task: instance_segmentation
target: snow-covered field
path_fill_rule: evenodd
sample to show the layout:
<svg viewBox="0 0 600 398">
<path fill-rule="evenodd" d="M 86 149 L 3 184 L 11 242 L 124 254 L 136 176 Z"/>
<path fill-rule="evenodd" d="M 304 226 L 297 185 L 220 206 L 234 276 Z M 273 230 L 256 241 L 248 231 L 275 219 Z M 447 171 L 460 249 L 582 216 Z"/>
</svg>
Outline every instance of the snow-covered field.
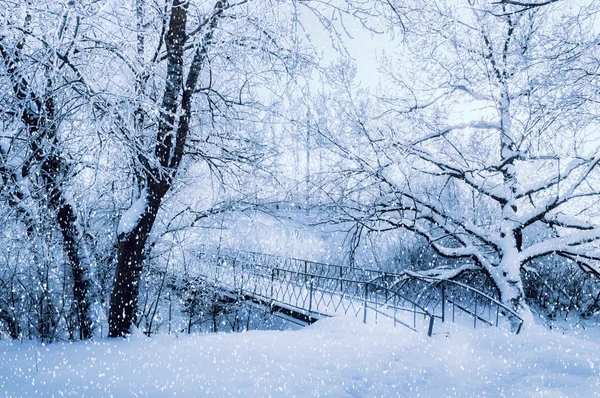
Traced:
<svg viewBox="0 0 600 398">
<path fill-rule="evenodd" d="M 384 397 L 407 396 L 435 397 L 448 396 L 589 397 L 600 396 L 600 345 L 596 342 L 546 331 L 538 326 L 528 329 L 518 336 L 506 335 L 500 330 L 454 330 L 449 336 L 439 335 L 429 338 L 406 330 L 364 325 L 354 318 L 341 317 L 322 320 L 304 329 L 283 331 L 256 331 L 228 334 L 133 337 L 128 340 L 101 340 L 85 343 L 43 345 L 30 343 L 1 343 L 0 388 L 8 396 L 66 396 L 123 397 L 136 396 L 230 397 Z"/>
</svg>

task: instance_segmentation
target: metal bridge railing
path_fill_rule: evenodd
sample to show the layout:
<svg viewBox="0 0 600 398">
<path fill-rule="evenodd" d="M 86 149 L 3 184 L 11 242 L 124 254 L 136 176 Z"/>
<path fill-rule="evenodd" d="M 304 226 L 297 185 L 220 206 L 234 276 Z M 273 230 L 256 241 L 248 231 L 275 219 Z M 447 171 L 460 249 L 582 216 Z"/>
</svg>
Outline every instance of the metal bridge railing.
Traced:
<svg viewBox="0 0 600 398">
<path fill-rule="evenodd" d="M 314 316 L 329 316 L 347 314 L 363 318 L 363 322 L 390 322 L 395 326 L 400 325 L 416 330 L 426 328 L 428 334 L 433 335 L 434 319 L 471 324 L 475 328 L 479 325 L 502 327 L 507 324 L 518 334 L 524 321 L 519 315 L 496 299 L 474 288 L 456 281 L 424 276 L 414 272 L 392 273 L 369 269 L 327 264 L 298 259 L 230 249 L 203 247 L 196 253 L 203 267 L 202 272 L 205 277 L 217 281 L 224 289 L 259 298 L 265 301 L 295 309 Z"/>
<path fill-rule="evenodd" d="M 450 320 L 455 323 L 458 317 L 469 318 L 473 327 L 477 328 L 477 324 L 499 327 L 503 324 L 509 325 L 517 335 L 523 326 L 523 319 L 513 310 L 489 295 L 477 289 L 457 281 L 426 276 L 411 272 L 405 272 L 399 275 L 392 288 L 396 290 L 405 292 L 405 294 L 416 294 L 416 300 L 423 306 L 430 309 L 434 316 L 442 321 Z"/>
</svg>

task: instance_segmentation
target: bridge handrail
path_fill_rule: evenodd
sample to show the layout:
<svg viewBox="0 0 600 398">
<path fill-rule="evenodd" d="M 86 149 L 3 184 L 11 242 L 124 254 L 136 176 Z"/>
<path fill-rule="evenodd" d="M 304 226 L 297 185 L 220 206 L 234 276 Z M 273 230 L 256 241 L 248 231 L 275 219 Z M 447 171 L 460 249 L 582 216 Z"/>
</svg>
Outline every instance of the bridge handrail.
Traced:
<svg viewBox="0 0 600 398">
<path fill-rule="evenodd" d="M 430 312 L 415 301 L 403 295 L 384 286 L 376 284 L 371 281 L 363 281 L 344 278 L 329 276 L 324 276 L 298 271 L 294 271 L 276 267 L 272 268 L 272 270 L 281 271 L 309 277 L 311 278 L 310 282 L 315 279 L 320 279 L 353 283 L 359 285 L 373 286 L 380 290 L 386 291 L 391 294 L 397 296 L 413 305 L 422 311 L 419 315 L 433 316 Z M 329 291 L 318 287 L 315 289 L 329 293 L 335 293 L 337 292 Z M 258 265 L 259 267 L 268 268 L 264 266 Z M 377 302 L 369 301 L 374 304 Z M 362 300 L 361 297 L 355 297 Z M 339 292 L 343 294 L 346 292 Z"/>
<path fill-rule="evenodd" d="M 334 276 L 322 275 L 260 264 L 252 264 L 251 269 L 261 268 L 269 270 L 271 274 L 252 273 L 256 276 L 268 279 L 270 278 L 272 283 L 276 280 L 280 282 L 286 282 L 299 286 L 308 284 L 310 287 L 310 296 L 315 291 L 319 291 L 324 293 L 340 295 L 340 301 L 345 297 L 352 301 L 364 303 L 365 319 L 367 307 L 368 308 L 378 313 L 384 314 L 388 317 L 404 325 L 405 323 L 397 320 L 395 316 L 384 313 L 378 306 L 382 306 L 399 311 L 405 311 L 430 318 L 428 334 L 431 335 L 435 316 L 426 308 L 422 306 L 417 302 L 399 293 L 372 281 L 366 281 Z M 317 285 L 316 288 L 313 282 L 320 280 L 338 282 L 360 286 L 364 286 L 364 295 L 362 292 L 358 294 L 345 291 L 330 291 Z M 375 294 L 382 291 L 387 293 L 388 300 L 385 302 L 380 302 L 369 297 L 369 287 L 375 287 Z M 302 285 L 280 277 L 281 274 L 288 274 L 300 276 L 305 278 L 305 281 Z M 230 253 L 221 253 L 216 254 L 215 259 L 224 259 L 231 260 L 233 265 L 240 258 Z M 412 309 L 389 304 L 389 297 L 395 297 L 411 305 Z M 300 309 L 297 305 L 281 301 L 275 297 L 269 297 L 273 302 L 280 303 Z M 266 299 L 268 297 L 264 295 L 256 292 L 252 294 Z M 314 312 L 310 307 L 308 312 Z M 246 264 L 248 261 L 241 260 Z M 375 305 L 375 307 L 369 305 Z"/>
<path fill-rule="evenodd" d="M 436 285 L 448 284 L 456 286 L 471 292 L 476 298 L 481 297 L 506 312 L 510 314 L 520 322 L 516 333 L 518 334 L 524 322 L 523 318 L 514 310 L 493 297 L 478 289 L 465 284 L 461 282 L 450 279 L 424 275 L 413 271 L 391 272 L 372 269 L 324 263 L 308 260 L 299 259 L 294 257 L 284 257 L 280 255 L 269 254 L 221 247 L 211 250 L 205 245 L 200 245 L 200 251 L 208 254 L 216 251 L 219 257 L 229 257 L 235 260 L 239 259 L 238 254 L 251 255 L 262 257 L 266 259 L 274 259 L 285 262 L 289 260 L 306 264 L 313 264 L 322 267 L 327 267 L 339 270 L 348 270 L 354 272 L 360 272 L 378 275 L 376 278 L 372 278 L 368 281 L 363 281 L 347 279 L 340 277 L 317 275 L 313 273 L 304 273 L 279 267 L 273 267 L 260 264 L 254 264 L 263 268 L 272 269 L 276 269 L 287 272 L 294 272 L 300 275 L 303 275 L 340 281 L 345 281 L 353 283 L 370 284 L 380 289 L 383 289 L 418 307 L 424 311 L 427 316 L 436 317 L 440 318 L 413 300 L 407 297 L 396 290 L 391 290 L 389 287 L 374 283 L 375 280 L 381 278 L 395 278 L 399 279 L 398 283 L 402 280 L 416 279 L 428 283 L 433 283 Z M 478 317 L 476 313 L 471 315 Z"/>
<path fill-rule="evenodd" d="M 450 279 L 429 276 L 423 275 L 409 271 L 404 271 L 403 274 L 408 275 L 416 279 L 425 280 L 432 280 L 438 283 L 443 283 L 456 285 L 462 288 L 470 291 L 481 297 L 483 297 L 507 311 L 511 313 L 515 317 L 519 319 L 522 324 L 523 320 L 522 317 L 515 311 L 498 300 L 490 296 L 478 289 L 465 284 L 461 282 Z"/>
<path fill-rule="evenodd" d="M 435 316 L 429 312 L 429 311 L 414 300 L 407 297 L 399 292 L 392 290 L 388 287 L 376 284 L 374 279 L 368 281 L 364 281 L 334 276 L 318 275 L 313 273 L 291 270 L 279 267 L 272 267 L 261 264 L 253 264 L 253 267 L 256 267 L 284 273 L 290 273 L 307 277 L 314 279 L 330 280 L 334 281 L 352 283 L 359 285 L 373 286 L 380 290 L 387 291 L 389 294 L 394 295 L 422 310 L 423 312 L 418 314 L 429 316 Z M 239 258 L 229 255 L 218 254 L 220 258 L 228 257 L 233 260 L 237 260 Z M 322 289 L 317 289 L 325 292 L 332 293 Z M 266 254 L 260 254 L 264 256 L 271 256 Z M 261 253 L 252 253 L 256 255 Z M 322 264 L 320 263 L 311 262 L 317 264 Z M 297 260 L 301 262 L 305 260 Z M 358 267 L 357 270 L 361 270 Z"/>
</svg>

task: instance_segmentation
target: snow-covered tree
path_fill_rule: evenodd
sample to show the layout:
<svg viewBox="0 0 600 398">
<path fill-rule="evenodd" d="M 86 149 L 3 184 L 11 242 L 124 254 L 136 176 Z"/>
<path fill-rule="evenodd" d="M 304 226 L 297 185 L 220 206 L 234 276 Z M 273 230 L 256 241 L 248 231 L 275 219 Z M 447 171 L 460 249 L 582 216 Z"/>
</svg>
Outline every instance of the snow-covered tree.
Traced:
<svg viewBox="0 0 600 398">
<path fill-rule="evenodd" d="M 265 161 L 276 152 L 266 146 L 263 137 L 275 131 L 275 107 L 294 76 L 305 72 L 312 62 L 309 35 L 300 21 L 304 9 L 328 30 L 327 2 L 271 1 L 134 0 L 123 2 L 84 1 L 3 3 L 2 60 L 2 86 L 13 93 L 4 100 L 2 150 L 3 199 L 15 218 L 26 226 L 28 233 L 43 235 L 35 226 L 52 220 L 72 269 L 73 291 L 71 295 L 80 319 L 79 330 L 84 339 L 93 333 L 91 303 L 107 307 L 108 281 L 115 271 L 108 318 L 111 336 L 125 335 L 139 314 L 138 297 L 142 272 L 152 254 L 164 233 L 173 235 L 207 217 L 235 208 L 235 201 L 260 201 L 256 191 L 275 191 L 262 178 L 271 174 Z M 204 173 L 230 185 L 216 193 L 208 178 L 197 178 Z M 349 6 L 342 3 L 333 13 L 347 11 Z M 46 287 L 53 292 L 62 291 L 57 285 Z M 99 291 L 93 299 L 87 289 Z M 203 183 L 187 184 L 195 178 Z"/>
<path fill-rule="evenodd" d="M 453 279 L 468 271 L 481 271 L 491 277 L 503 302 L 530 319 L 530 311 L 525 301 L 521 272 L 530 269 L 534 260 L 553 255 L 561 256 L 577 264 L 589 274 L 600 276 L 600 224 L 600 157 L 597 115 L 598 78 L 593 65 L 597 65 L 598 53 L 593 24 L 585 15 L 594 15 L 591 4 L 575 10 L 563 4 L 530 6 L 514 2 L 439 2 L 422 8 L 419 18 L 407 32 L 396 59 L 388 57 L 383 67 L 389 78 L 389 85 L 376 103 L 367 103 L 351 89 L 346 90 L 345 100 L 337 111 L 349 121 L 323 133 L 338 143 L 337 151 L 345 160 L 342 164 L 349 189 L 344 200 L 344 219 L 358 221 L 361 226 L 374 230 L 405 228 L 425 238 L 439 255 L 458 260 L 454 269 L 431 269 L 428 274 Z M 348 81 L 345 70 L 337 70 L 341 81 Z"/>
<path fill-rule="evenodd" d="M 109 313 L 110 336 L 121 336 L 127 333 L 136 316 L 140 279 L 149 248 L 149 238 L 161 210 L 178 177 L 196 160 L 205 164 L 217 175 L 221 175 L 227 164 L 236 164 L 237 172 L 244 169 L 244 164 L 256 163 L 264 157 L 263 148 L 253 145 L 253 139 L 247 133 L 252 131 L 252 124 L 260 121 L 268 111 L 269 90 L 278 90 L 286 85 L 281 76 L 295 74 L 302 70 L 303 60 L 298 54 L 304 44 L 296 38 L 294 28 L 297 10 L 294 2 L 169 1 L 164 7 L 149 7 L 149 3 L 139 0 L 129 12 L 129 18 L 123 18 L 122 11 L 117 5 L 111 11 L 111 24 L 96 22 L 104 30 L 102 42 L 111 42 L 111 29 L 127 29 L 127 21 L 136 20 L 137 31 L 126 42 L 117 44 L 118 52 L 112 51 L 111 59 L 129 71 L 107 81 L 101 91 L 95 88 L 103 100 L 101 112 L 111 116 L 109 121 L 126 144 L 134 169 L 137 191 L 129 208 L 123 214 L 119 223 L 116 273 Z M 120 111 L 121 104 L 114 101 L 114 82 L 125 81 L 124 89 L 117 87 L 118 95 L 126 95 L 126 109 Z M 158 21 L 162 30 L 153 31 L 146 27 Z"/>
<path fill-rule="evenodd" d="M 18 219 L 26 225 L 27 235 L 32 240 L 39 239 L 44 229 L 38 225 L 43 218 L 51 223 L 50 229 L 58 232 L 61 238 L 60 243 L 70 266 L 73 306 L 80 338 L 85 339 L 92 337 L 93 327 L 90 291 L 90 266 L 81 237 L 81 226 L 78 219 L 75 201 L 69 191 L 69 180 L 75 171 L 59 136 L 73 126 L 65 120 L 80 108 L 79 97 L 69 98 L 67 94 L 69 85 L 74 84 L 75 77 L 65 69 L 61 56 L 71 51 L 77 34 L 72 29 L 71 7 L 63 8 L 55 4 L 27 5 L 3 4 L 2 21 L 3 31 L 0 35 L 0 59 L 2 63 L 1 75 L 7 94 L 2 98 L 3 106 L 2 118 L 5 127 L 0 148 L 0 177 L 3 183 L 2 196 Z M 61 24 L 52 24 L 56 14 L 61 15 Z"/>
</svg>

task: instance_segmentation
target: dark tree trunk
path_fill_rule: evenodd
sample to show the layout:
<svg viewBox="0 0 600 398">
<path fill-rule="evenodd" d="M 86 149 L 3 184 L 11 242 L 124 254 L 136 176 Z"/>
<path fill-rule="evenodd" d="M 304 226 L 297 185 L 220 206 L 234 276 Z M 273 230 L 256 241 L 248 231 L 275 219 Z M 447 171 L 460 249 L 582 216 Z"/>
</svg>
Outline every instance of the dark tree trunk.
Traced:
<svg viewBox="0 0 600 398">
<path fill-rule="evenodd" d="M 186 33 L 188 1 L 184 0 L 173 0 L 166 41 L 167 51 L 167 79 L 163 99 L 161 116 L 156 139 L 155 155 L 160 167 L 147 171 L 146 182 L 146 206 L 133 230 L 119 234 L 117 266 L 109 313 L 109 337 L 120 337 L 128 334 L 135 320 L 138 300 L 140 278 L 145 257 L 145 246 L 162 201 L 171 184 L 174 171 L 178 165 L 170 164 L 171 154 L 174 145 L 173 134 L 175 120 L 183 78 L 183 56 Z"/>
<path fill-rule="evenodd" d="M 82 260 L 79 246 L 80 240 L 77 227 L 77 217 L 73 206 L 66 200 L 63 187 L 61 183 L 65 175 L 69 175 L 69 167 L 59 151 L 54 120 L 54 100 L 50 96 L 44 103 L 46 114 L 42 119 L 46 139 L 44 143 L 35 140 L 31 144 L 32 150 L 36 155 L 36 161 L 41 162 L 40 173 L 43 180 L 49 206 L 53 213 L 63 239 L 62 243 L 70 265 L 73 279 L 73 296 L 75 311 L 79 329 L 80 339 L 88 339 L 93 337 L 93 321 L 90 311 L 89 291 L 90 291 L 89 271 Z"/>
<path fill-rule="evenodd" d="M 187 79 L 184 83 L 184 66 L 183 57 L 187 39 L 186 30 L 189 4 L 188 0 L 172 0 L 171 12 L 165 40 L 167 55 L 167 73 L 154 152 L 154 156 L 159 167 L 146 168 L 146 207 L 133 229 L 119 235 L 117 266 L 109 313 L 109 337 L 118 337 L 127 335 L 136 318 L 140 279 L 145 258 L 145 246 L 164 197 L 170 188 L 183 156 L 185 143 L 188 135 L 193 93 L 196 88 L 201 69 L 207 55 L 207 49 L 212 43 L 213 34 L 217 24 L 222 15 L 227 2 L 222 0 L 216 1 L 213 12 L 208 18 L 206 31 L 201 42 L 196 48 Z M 179 108 L 184 112 L 176 119 Z"/>
<path fill-rule="evenodd" d="M 20 337 L 20 326 L 15 317 L 11 315 L 5 310 L 0 308 L 0 319 L 6 323 L 11 339 L 15 340 Z"/>
<path fill-rule="evenodd" d="M 71 268 L 73 280 L 73 296 L 81 340 L 91 338 L 93 334 L 93 321 L 91 317 L 89 295 L 90 286 L 88 273 L 81 258 L 77 225 L 77 216 L 71 204 L 66 200 L 62 183 L 64 177 L 70 174 L 68 165 L 58 147 L 55 117 L 55 105 L 53 96 L 45 95 L 41 98 L 31 91 L 29 81 L 18 74 L 19 52 L 23 47 L 23 42 L 17 45 L 15 56 L 11 56 L 0 42 L 0 52 L 9 73 L 13 78 L 13 90 L 16 98 L 24 103 L 24 109 L 21 115 L 21 120 L 29 132 L 31 156 L 23 166 L 21 172 L 23 177 L 28 176 L 34 161 L 39 165 L 40 174 L 48 203 L 48 207 L 52 212 L 63 239 L 63 246 Z M 16 206 L 19 213 L 26 214 L 26 210 L 21 208 L 19 201 L 24 195 L 19 191 L 14 176 L 9 180 L 15 184 L 15 191 L 9 204 Z M 53 91 L 52 81 L 48 80 L 47 85 L 49 93 Z M 28 222 L 28 234 L 35 233 L 32 227 Z M 4 181 L 10 181 L 4 176 Z"/>
<path fill-rule="evenodd" d="M 110 301 L 109 324 L 109 337 L 120 337 L 129 334 L 131 326 L 135 321 L 139 294 L 139 285 L 145 258 L 145 246 L 158 212 L 164 192 L 159 197 L 149 192 L 147 198 L 148 203 L 135 228 L 129 233 L 120 235 L 118 244 L 117 267 L 115 275 L 115 279 Z"/>
<path fill-rule="evenodd" d="M 56 215 L 63 239 L 63 244 L 69 260 L 71 267 L 73 282 L 73 295 L 79 330 L 80 335 L 80 339 L 88 339 L 93 337 L 93 320 L 91 316 L 90 300 L 88 296 L 90 289 L 90 282 L 86 270 L 82 265 L 80 256 L 78 252 L 76 222 L 76 217 L 72 207 L 64 202 L 56 211 Z"/>
</svg>

